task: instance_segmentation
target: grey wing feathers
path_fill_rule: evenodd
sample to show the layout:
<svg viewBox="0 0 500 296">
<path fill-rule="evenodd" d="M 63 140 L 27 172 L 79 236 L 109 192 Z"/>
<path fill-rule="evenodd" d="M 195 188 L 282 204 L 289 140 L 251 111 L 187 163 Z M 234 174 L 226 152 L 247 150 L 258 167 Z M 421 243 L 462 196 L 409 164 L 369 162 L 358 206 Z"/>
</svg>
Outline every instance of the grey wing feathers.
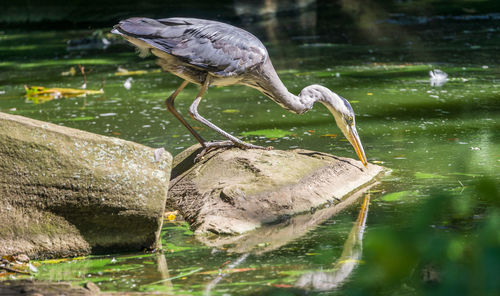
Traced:
<svg viewBox="0 0 500 296">
<path fill-rule="evenodd" d="M 248 32 L 230 25 L 218 22 L 191 18 L 171 18 L 155 20 L 146 18 L 132 18 L 120 22 L 114 29 L 119 33 L 142 40 L 151 46 L 178 58 L 187 63 L 221 76 L 229 76 L 243 73 L 257 65 L 262 63 L 268 58 L 267 51 L 262 43 L 254 36 Z"/>
</svg>

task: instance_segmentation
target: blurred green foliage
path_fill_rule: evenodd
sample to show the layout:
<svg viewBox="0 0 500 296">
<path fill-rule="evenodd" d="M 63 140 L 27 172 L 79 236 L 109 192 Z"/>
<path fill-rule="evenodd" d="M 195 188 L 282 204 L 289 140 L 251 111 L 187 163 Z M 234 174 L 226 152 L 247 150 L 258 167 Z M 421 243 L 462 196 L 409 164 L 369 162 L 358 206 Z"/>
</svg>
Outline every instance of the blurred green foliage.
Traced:
<svg viewBox="0 0 500 296">
<path fill-rule="evenodd" d="M 368 231 L 365 242 L 363 259 L 367 263 L 360 268 L 360 280 L 355 288 L 350 288 L 349 295 L 371 295 L 375 294 L 388 295 L 396 294 L 427 295 L 500 295 L 500 282 L 498 278 L 500 263 L 500 197 L 498 184 L 490 179 L 483 179 L 461 192 L 445 193 L 441 192 L 433 194 L 417 212 L 408 214 L 407 222 L 398 228 L 392 227 L 402 222 L 386 221 L 388 226 Z"/>
</svg>

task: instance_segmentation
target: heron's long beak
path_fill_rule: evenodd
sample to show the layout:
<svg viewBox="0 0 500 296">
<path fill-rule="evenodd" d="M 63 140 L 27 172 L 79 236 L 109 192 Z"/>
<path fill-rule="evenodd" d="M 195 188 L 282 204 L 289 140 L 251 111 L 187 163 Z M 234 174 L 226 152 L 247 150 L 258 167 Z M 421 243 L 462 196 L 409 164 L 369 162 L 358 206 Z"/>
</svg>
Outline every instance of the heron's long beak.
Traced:
<svg viewBox="0 0 500 296">
<path fill-rule="evenodd" d="M 349 131 L 351 131 L 347 134 L 347 138 L 354 148 L 356 153 L 361 161 L 365 167 L 366 169 L 368 165 L 366 156 L 358 134 L 356 129 L 354 125 L 352 125 L 348 127 Z"/>
</svg>

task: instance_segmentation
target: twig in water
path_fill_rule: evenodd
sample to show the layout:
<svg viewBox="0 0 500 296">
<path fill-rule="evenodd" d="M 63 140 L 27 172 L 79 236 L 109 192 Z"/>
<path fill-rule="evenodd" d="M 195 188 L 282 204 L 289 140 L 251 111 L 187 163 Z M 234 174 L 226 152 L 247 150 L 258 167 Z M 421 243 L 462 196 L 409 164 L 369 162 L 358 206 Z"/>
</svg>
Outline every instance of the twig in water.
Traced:
<svg viewBox="0 0 500 296">
<path fill-rule="evenodd" d="M 12 272 L 28 275 L 30 275 L 30 273 L 28 272 L 18 270 L 4 266 L 1 266 L 0 264 L 0 269 L 2 269 Z"/>
<path fill-rule="evenodd" d="M 82 74 L 84 79 L 84 83 L 81 88 L 86 89 L 87 81 L 85 71 L 85 67 L 80 65 L 79 63 L 78 66 Z"/>
<path fill-rule="evenodd" d="M 199 267 L 201 268 L 196 269 L 186 273 L 180 274 L 176 276 L 165 279 L 160 280 L 149 284 L 150 285 L 158 284 L 163 282 L 179 278 L 187 276 L 198 272 L 202 270 L 203 268 Z"/>
</svg>

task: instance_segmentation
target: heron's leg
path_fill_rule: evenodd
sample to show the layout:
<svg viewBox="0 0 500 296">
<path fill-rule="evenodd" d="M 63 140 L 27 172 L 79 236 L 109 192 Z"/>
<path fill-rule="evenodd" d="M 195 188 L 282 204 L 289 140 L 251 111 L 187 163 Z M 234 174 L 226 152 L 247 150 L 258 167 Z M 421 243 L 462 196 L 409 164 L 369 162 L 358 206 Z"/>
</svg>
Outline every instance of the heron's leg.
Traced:
<svg viewBox="0 0 500 296">
<path fill-rule="evenodd" d="M 176 97 L 186 86 L 189 82 L 185 79 L 180 86 L 166 99 L 165 103 L 168 110 L 184 125 L 197 140 L 204 148 L 205 146 L 205 142 L 206 142 L 187 122 L 178 112 L 175 108 L 174 105 L 174 101 Z"/>
<path fill-rule="evenodd" d="M 272 147 L 269 148 L 246 143 L 226 132 L 209 121 L 200 115 L 197 110 L 199 104 L 204 94 L 207 90 L 209 85 L 209 77 L 207 76 L 206 80 L 202 85 L 199 93 L 197 97 L 192 104 L 189 109 L 189 113 L 192 118 L 202 123 L 228 139 L 230 141 L 216 142 L 206 142 L 204 146 L 206 147 L 200 154 L 198 157 L 199 158 L 209 150 L 222 147 L 237 146 L 244 149 L 250 149 L 248 148 L 259 149 L 272 149 Z"/>
</svg>

